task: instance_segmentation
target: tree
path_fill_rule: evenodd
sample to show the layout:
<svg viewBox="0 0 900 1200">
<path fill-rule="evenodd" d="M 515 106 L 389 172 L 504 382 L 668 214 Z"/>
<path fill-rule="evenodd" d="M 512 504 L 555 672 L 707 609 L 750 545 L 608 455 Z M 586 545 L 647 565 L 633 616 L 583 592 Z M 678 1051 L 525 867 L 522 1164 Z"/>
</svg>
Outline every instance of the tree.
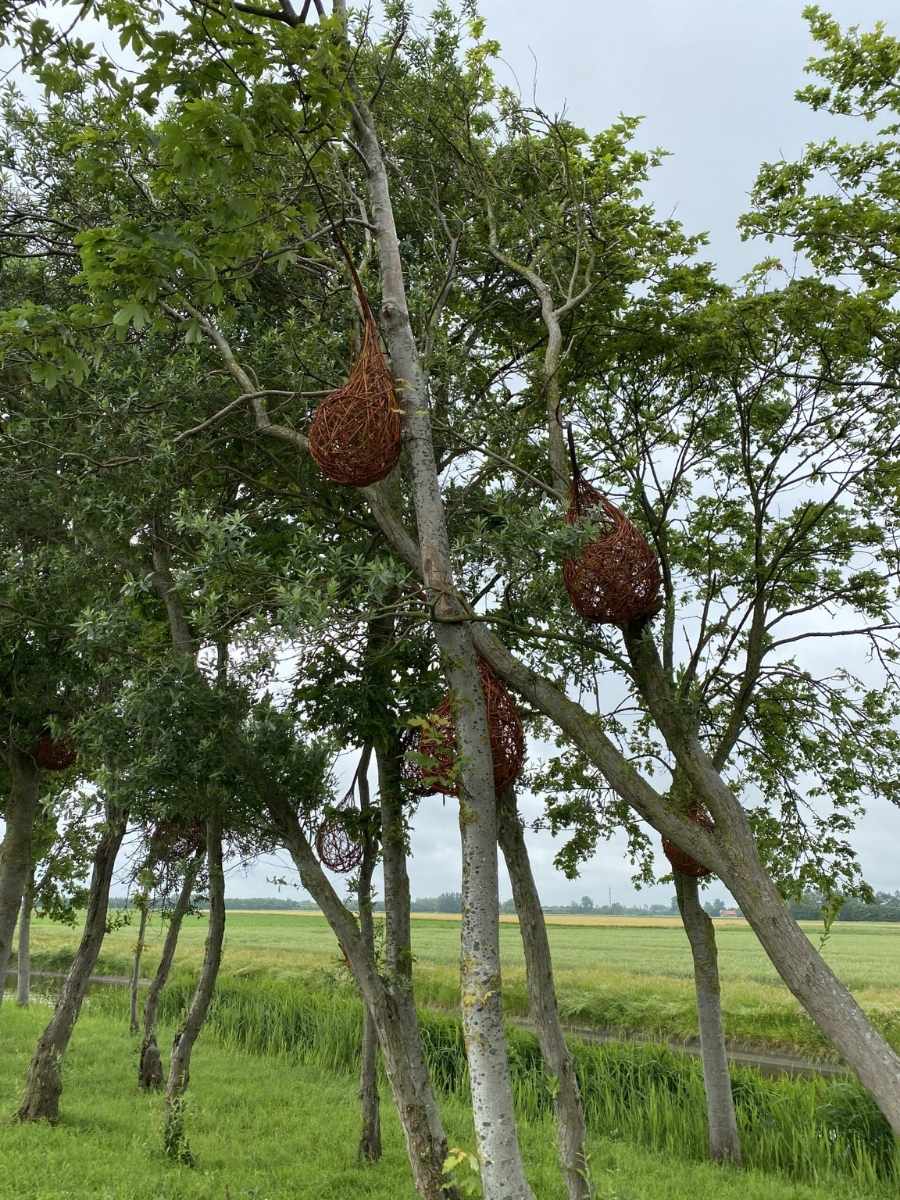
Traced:
<svg viewBox="0 0 900 1200">
<path fill-rule="evenodd" d="M 197 846 L 195 835 L 192 839 L 194 855 L 187 860 L 178 892 L 171 910 L 167 915 L 167 929 L 158 966 L 149 986 L 144 1006 L 142 1024 L 142 1039 L 138 1072 L 139 1087 L 143 1090 L 157 1090 L 162 1087 L 163 1077 L 162 1061 L 156 1037 L 158 1009 L 162 992 L 168 980 L 183 920 L 190 910 L 193 896 L 205 855 L 205 845 Z"/>
<path fill-rule="evenodd" d="M 17 1003 L 25 1008 L 30 1002 L 31 972 L 30 949 L 30 927 L 32 914 L 35 909 L 57 921 L 73 925 L 79 910 L 87 905 L 90 890 L 83 885 L 85 872 L 92 862 L 96 839 L 96 830 L 87 819 L 82 799 L 77 792 L 73 795 L 64 780 L 55 787 L 50 784 L 51 776 L 45 776 L 46 792 L 43 811 L 32 827 L 32 855 L 34 861 L 22 900 L 18 926 L 17 973 Z"/>
<path fill-rule="evenodd" d="M 879 22 L 871 32 L 853 26 L 845 30 L 818 5 L 807 5 L 803 12 L 823 56 L 809 60 L 806 70 L 818 79 L 798 91 L 796 98 L 816 111 L 873 122 L 887 119 L 874 140 L 839 141 L 836 137 L 808 145 L 799 161 L 763 164 L 754 188 L 752 211 L 743 218 L 742 228 L 746 236 L 787 237 L 824 277 L 857 280 L 865 293 L 888 299 L 897 293 L 898 279 L 896 163 L 900 106 L 896 70 L 900 42 Z"/>
<path fill-rule="evenodd" d="M 474 990 L 466 1010 L 486 1195 L 528 1196 L 515 1142 L 497 1002 L 495 830 L 475 653 L 557 731 L 611 813 L 630 809 L 717 874 L 737 900 L 786 982 L 900 1128 L 897 1059 L 789 916 L 782 897 L 813 882 L 853 891 L 862 884 L 844 835 L 868 793 L 896 796 L 896 699 L 888 687 L 812 669 L 802 654 L 812 639 L 847 632 L 889 663 L 896 637 L 893 478 L 897 436 L 894 391 L 896 316 L 877 292 L 854 295 L 817 276 L 774 289 L 763 271 L 741 292 L 723 288 L 675 222 L 657 222 L 637 200 L 649 162 L 629 154 L 627 127 L 598 140 L 569 137 L 564 155 L 542 155 L 544 187 L 523 221 L 471 197 L 490 164 L 527 161 L 535 139 L 497 133 L 489 44 L 480 37 L 463 63 L 458 25 L 444 8 L 432 38 L 404 40 L 403 11 L 393 9 L 395 42 L 361 46 L 354 60 L 357 92 L 340 93 L 343 15 L 316 28 L 259 14 L 188 12 L 175 38 L 125 4 L 112 15 L 143 55 L 142 74 L 90 109 L 92 122 L 127 139 L 135 170 L 120 175 L 91 140 L 60 155 L 65 173 L 76 152 L 83 179 L 116 183 L 117 211 L 101 226 L 76 217 L 90 320 L 142 345 L 181 329 L 194 344 L 184 361 L 218 362 L 240 392 L 177 433 L 199 437 L 215 425 L 239 441 L 238 413 L 249 406 L 254 430 L 285 452 L 305 451 L 305 436 L 271 414 L 289 376 L 285 351 L 298 327 L 256 287 L 273 258 L 285 256 L 298 304 L 330 292 L 323 281 L 343 277 L 321 252 L 339 222 L 359 257 L 377 248 L 383 335 L 403 392 L 411 493 L 370 486 L 328 516 L 378 527 L 397 559 L 383 571 L 432 630 L 460 704 L 466 875 L 463 926 Z M 562 527 L 558 484 L 560 411 L 547 402 L 558 376 L 578 435 L 578 453 L 624 501 L 654 546 L 662 570 L 664 609 L 661 622 L 588 632 L 574 624 L 559 578 L 546 565 L 576 554 L 597 528 Z M 299 525 L 292 602 L 314 620 L 384 602 L 384 575 L 361 565 L 355 595 L 302 596 L 321 578 L 322 526 Z M 554 284 L 596 254 L 616 250 L 610 287 L 556 288 L 562 303 L 529 305 L 517 268 L 540 248 Z M 38 371 L 66 369 L 59 347 L 19 312 L 6 323 L 9 338 L 28 343 Z M 178 101 L 155 130 L 122 106 L 136 96 L 149 108 L 165 86 Z M 610 683 L 608 707 L 568 695 L 566 680 Z M 66 143 L 70 122 L 63 106 L 49 123 L 46 155 Z M 308 877 L 322 885 L 287 813 L 283 827 Z M 826 607 L 843 622 L 827 630 L 798 628 L 809 613 Z M 315 322 L 315 371 L 327 361 L 328 325 Z M 555 164 L 583 160 L 573 190 Z M 521 369 L 541 385 L 520 397 L 514 374 Z M 688 817 L 698 803 L 712 815 L 711 830 Z M 236 41 L 241 42 L 242 85 L 234 84 Z M 417 540 L 408 529 L 409 502 L 418 516 Z M 298 179 L 310 210 L 297 215 Z M 284 164 L 295 166 L 285 204 Z M 689 642 L 680 635 L 682 617 L 695 626 Z M 279 171 L 254 151 L 264 142 Z M 79 332 L 70 313 L 65 349 Z M 290 80 L 303 75 L 302 107 Z M 30 237 L 47 237 L 37 216 Z M 152 197 L 153 227 L 141 218 Z"/>
<path fill-rule="evenodd" d="M 713 1160 L 741 1164 L 741 1150 L 722 1022 L 716 940 L 713 922 L 700 905 L 697 878 L 675 870 L 676 902 L 691 946 L 706 1096 L 710 1154 Z"/>
<path fill-rule="evenodd" d="M 32 830 L 38 811 L 38 772 L 33 760 L 16 746 L 10 746 L 8 753 L 8 765 L 12 783 L 4 811 L 5 831 L 0 853 L 0 970 L 4 981 L 12 947 L 12 942 L 20 906 L 27 887 L 32 865 Z"/>
<path fill-rule="evenodd" d="M 510 787 L 498 796 L 498 836 L 511 881 L 524 951 L 530 1017 L 535 1027 L 549 1081 L 557 1124 L 560 1159 L 570 1200 L 588 1200 L 593 1195 L 586 1144 L 586 1123 L 574 1061 L 566 1043 L 558 1010 L 546 927 L 517 809 L 514 789 Z M 584 897 L 582 907 L 586 912 L 594 907 L 589 897 Z"/>
<path fill-rule="evenodd" d="M 104 805 L 103 828 L 94 858 L 90 889 L 82 939 L 61 990 L 51 1019 L 40 1037 L 29 1067 L 24 1096 L 17 1113 L 19 1121 L 47 1120 L 55 1123 L 59 1114 L 59 1098 L 62 1091 L 62 1064 L 105 933 L 109 892 L 115 861 L 126 829 L 127 815 L 113 801 L 107 800 Z"/>
<path fill-rule="evenodd" d="M 360 796 L 360 816 L 362 847 L 362 855 L 357 882 L 357 900 L 360 931 L 366 949 L 373 962 L 377 961 L 376 935 L 372 905 L 372 879 L 378 854 L 378 840 L 368 782 L 368 772 L 372 751 L 372 745 L 365 745 L 361 756 L 356 781 Z M 377 1071 L 378 1037 L 376 1023 L 368 1006 L 364 1001 L 360 1075 L 360 1096 L 362 1119 L 359 1153 L 361 1161 L 377 1162 L 382 1156 L 381 1129 Z"/>
</svg>

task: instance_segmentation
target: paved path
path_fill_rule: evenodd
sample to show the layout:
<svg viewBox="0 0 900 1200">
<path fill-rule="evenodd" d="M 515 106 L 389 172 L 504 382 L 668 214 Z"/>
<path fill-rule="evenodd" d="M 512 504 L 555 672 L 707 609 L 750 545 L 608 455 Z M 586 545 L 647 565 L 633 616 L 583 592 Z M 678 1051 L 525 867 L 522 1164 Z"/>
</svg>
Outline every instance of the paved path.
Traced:
<svg viewBox="0 0 900 1200">
<path fill-rule="evenodd" d="M 728 1047 L 728 1060 L 738 1065 L 754 1067 L 765 1075 L 774 1076 L 835 1077 L 847 1074 L 847 1069 L 841 1065 L 826 1061 L 807 1059 L 780 1051 L 764 1051 L 748 1048 Z M 594 1043 L 619 1043 L 623 1042 L 659 1044 L 659 1039 L 644 1036 L 628 1031 L 600 1029 L 593 1027 L 565 1025 L 565 1032 L 572 1037 Z M 672 1049 L 699 1057 L 700 1047 L 697 1038 L 681 1042 L 670 1040 L 665 1043 Z M 127 976 L 103 975 L 91 977 L 91 984 L 130 986 L 130 980 Z M 67 972 L 34 970 L 32 978 L 64 979 Z M 512 1017 L 510 1023 L 533 1032 L 533 1025 L 528 1019 Z M 15 969 L 8 969 L 7 976 L 15 979 L 17 973 Z M 149 986 L 149 980 L 140 979 L 139 987 Z"/>
</svg>

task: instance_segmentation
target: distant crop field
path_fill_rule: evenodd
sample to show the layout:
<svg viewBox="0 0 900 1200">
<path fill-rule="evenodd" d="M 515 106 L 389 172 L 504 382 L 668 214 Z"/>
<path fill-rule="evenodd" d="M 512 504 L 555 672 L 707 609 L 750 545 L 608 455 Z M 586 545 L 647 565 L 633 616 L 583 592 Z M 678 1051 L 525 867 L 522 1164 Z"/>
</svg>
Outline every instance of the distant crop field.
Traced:
<svg viewBox="0 0 900 1200">
<path fill-rule="evenodd" d="M 676 918 L 611 918 L 550 916 L 548 925 L 560 1004 L 565 1020 L 572 1025 L 617 1029 L 678 1040 L 696 1035 L 691 960 L 685 936 Z M 779 979 L 746 922 L 728 919 L 717 922 L 726 1030 L 733 1042 L 793 1048 L 816 1055 L 826 1051 L 824 1040 Z M 228 912 L 224 972 L 238 976 L 320 980 L 344 972 L 336 943 L 323 917 L 315 913 L 243 911 Z M 849 923 L 835 925 L 821 948 L 826 959 L 893 1044 L 900 1048 L 900 925 Z M 412 926 L 419 1003 L 451 1008 L 457 1004 L 459 917 L 417 913 Z M 516 919 L 508 918 L 500 927 L 504 1001 L 510 1015 L 526 1015 L 527 1001 L 521 945 Z M 78 931 L 38 920 L 32 931 L 37 966 L 65 966 L 76 945 Z M 133 924 L 108 934 L 99 972 L 126 973 L 135 935 Z M 175 965 L 185 970 L 199 964 L 205 936 L 205 921 L 200 917 L 186 922 Z M 159 919 L 151 922 L 143 973 L 153 971 L 163 935 Z M 806 934 L 817 943 L 822 940 L 821 924 L 807 923 Z"/>
</svg>

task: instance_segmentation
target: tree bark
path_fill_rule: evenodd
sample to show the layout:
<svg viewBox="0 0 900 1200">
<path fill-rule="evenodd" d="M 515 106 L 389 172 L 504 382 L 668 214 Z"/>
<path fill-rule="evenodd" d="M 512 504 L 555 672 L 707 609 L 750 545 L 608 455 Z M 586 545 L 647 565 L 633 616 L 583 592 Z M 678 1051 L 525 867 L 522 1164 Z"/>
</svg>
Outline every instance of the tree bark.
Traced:
<svg viewBox="0 0 900 1200">
<path fill-rule="evenodd" d="M 409 1057 L 416 1076 L 416 1084 L 427 1111 L 431 1137 L 442 1160 L 446 1157 L 447 1146 L 441 1117 L 425 1062 L 413 990 L 410 887 L 407 866 L 407 837 L 404 817 L 401 766 L 403 748 L 399 737 L 393 729 L 376 747 L 382 822 L 382 860 L 385 894 L 385 982 L 409 1045 L 416 1052 Z"/>
<path fill-rule="evenodd" d="M 539 895 L 534 879 L 522 828 L 517 812 L 514 788 L 509 787 L 498 798 L 498 836 L 510 877 L 524 951 L 530 1016 L 535 1028 L 546 1068 L 553 1082 L 553 1102 L 557 1125 L 559 1153 L 570 1200 L 590 1200 L 593 1190 L 590 1183 L 586 1150 L 586 1123 L 573 1059 L 566 1044 L 559 1016 L 548 937 Z"/>
<path fill-rule="evenodd" d="M 412 964 L 410 887 L 407 866 L 407 839 L 403 808 L 401 765 L 404 750 L 399 737 L 393 729 L 375 744 L 378 772 L 382 827 L 382 861 L 385 903 L 385 945 L 384 984 L 391 999 L 395 1016 L 409 1049 L 408 1062 L 416 1092 L 420 1096 L 426 1117 L 433 1158 L 444 1162 L 447 1152 L 447 1144 L 441 1116 L 425 1061 L 413 989 Z"/>
<path fill-rule="evenodd" d="M 382 829 L 382 858 L 385 894 L 385 976 L 395 993 L 412 993 L 412 962 L 410 905 L 410 888 L 407 867 L 407 837 L 403 811 L 401 763 L 403 748 L 399 737 L 391 731 L 375 744 L 378 774 Z"/>
<path fill-rule="evenodd" d="M 368 1006 L 364 1004 L 361 1048 L 360 1097 L 362 1117 L 362 1127 L 359 1146 L 359 1159 L 368 1162 L 378 1162 L 382 1156 L 382 1148 L 380 1114 L 380 1101 L 378 1089 L 377 1066 L 378 1039 L 374 1021 Z"/>
<path fill-rule="evenodd" d="M 746 859 L 721 876 L 787 986 L 873 1097 L 896 1135 L 900 1138 L 900 1057 L 876 1030 L 845 985 L 841 983 L 790 914 L 774 883 L 756 858 L 754 845 Z"/>
<path fill-rule="evenodd" d="M 597 720 L 550 682 L 516 659 L 498 639 L 480 626 L 474 632 L 476 645 L 498 675 L 538 708 L 564 732 L 605 776 L 607 783 L 646 820 L 673 842 L 713 870 L 734 896 L 784 982 L 869 1091 L 894 1130 L 900 1137 L 900 1058 L 874 1028 L 846 987 L 838 980 L 789 913 L 772 878 L 761 863 L 746 814 L 709 759 L 695 744 L 685 748 L 684 733 L 678 734 L 654 701 L 650 709 L 698 799 L 709 807 L 717 824 L 713 833 L 680 815 L 627 761 L 603 731 Z M 384 523 L 401 555 L 410 556 L 411 546 L 385 516 Z"/>
<path fill-rule="evenodd" d="M 377 1072 L 378 1040 L 374 1020 L 368 1005 L 363 999 L 360 1081 L 360 1097 L 362 1124 L 358 1156 L 364 1161 L 377 1162 L 382 1156 L 380 1109 Z M 377 971 L 374 919 L 372 905 L 372 879 L 377 857 L 377 838 L 374 826 L 367 775 L 371 754 L 371 745 L 367 745 L 363 752 L 358 773 L 358 785 L 363 827 L 363 855 L 358 878 L 358 905 L 360 932 L 364 947 Z"/>
<path fill-rule="evenodd" d="M 381 709 L 375 723 L 373 742 L 377 765 L 381 822 L 381 841 L 384 888 L 384 960 L 380 974 L 409 1047 L 408 1066 L 413 1075 L 413 1084 L 426 1113 L 432 1158 L 446 1160 L 447 1146 L 442 1120 L 425 1061 L 413 990 L 409 878 L 407 870 L 407 836 L 402 779 L 403 744 L 388 700 Z M 365 669 L 366 679 L 387 698 L 393 695 L 392 652 L 396 619 L 391 615 L 383 615 L 369 622 Z M 386 487 L 399 497 L 399 480 L 393 476 Z"/>
<path fill-rule="evenodd" d="M 718 862 L 709 862 L 734 896 L 785 983 L 837 1049 L 875 1099 L 896 1134 L 900 1137 L 900 1058 L 874 1028 L 846 987 L 839 981 L 789 913 L 772 878 L 763 865 L 745 811 L 695 734 L 660 662 L 649 628 L 645 626 L 626 629 L 625 642 L 638 686 L 653 717 L 694 795 L 710 810 L 717 829 L 712 847 Z"/>
<path fill-rule="evenodd" d="M 130 983 L 130 1032 L 135 1033 L 139 1032 L 138 1009 L 138 997 L 140 977 L 140 965 L 144 948 L 149 906 L 149 897 L 144 895 L 140 904 L 140 916 L 138 934 L 135 945 Z"/>
<path fill-rule="evenodd" d="M 291 804 L 269 786 L 267 780 L 264 795 L 275 825 L 298 870 L 303 886 L 318 903 L 341 947 L 374 1021 L 389 1082 L 403 1130 L 415 1186 L 421 1200 L 448 1200 L 456 1194 L 442 1170 L 446 1155 L 446 1140 L 441 1129 L 439 1138 L 432 1135 L 431 1109 L 436 1108 L 425 1068 L 419 1039 L 411 1037 L 393 996 L 378 973 L 363 943 L 358 923 L 343 904 L 321 868 Z"/>
<path fill-rule="evenodd" d="M 222 843 L 223 837 L 221 816 L 217 811 L 208 816 L 206 824 L 206 852 L 208 869 L 209 908 L 208 929 L 203 962 L 186 1018 L 174 1039 L 166 1090 L 166 1111 L 164 1133 L 164 1147 L 167 1155 L 183 1165 L 193 1166 L 194 1159 L 185 1135 L 183 1099 L 189 1085 L 192 1052 L 203 1026 L 213 997 L 222 957 L 226 918 Z"/>
<path fill-rule="evenodd" d="M 108 805 L 105 827 L 95 853 L 83 934 L 74 959 L 63 985 L 52 1017 L 39 1040 L 29 1068 L 24 1098 L 17 1114 L 21 1121 L 47 1120 L 54 1123 L 59 1117 L 59 1100 L 62 1090 L 62 1063 L 105 935 L 110 886 L 116 859 L 126 828 L 127 814 Z"/>
<path fill-rule="evenodd" d="M 34 871 L 32 870 L 22 898 L 18 927 L 17 972 L 17 982 L 16 1003 L 21 1007 L 27 1007 L 30 1002 L 31 970 L 30 937 L 31 920 L 33 905 Z"/>
<path fill-rule="evenodd" d="M 501 1005 L 496 803 L 492 760 L 477 656 L 454 588 L 449 541 L 434 452 L 426 385 L 409 316 L 399 244 L 387 173 L 375 125 L 366 102 L 351 80 L 353 91 L 352 120 L 366 168 L 367 186 L 378 247 L 382 289 L 382 323 L 395 379 L 402 381 L 402 401 L 423 576 L 432 615 L 433 632 L 442 656 L 449 685 L 458 705 L 456 731 L 461 764 L 460 813 L 462 860 L 461 990 L 463 1027 L 466 1044 L 474 1122 L 485 1200 L 534 1200 L 525 1176 L 517 1134 Z M 344 0 L 336 0 L 335 11 L 346 13 Z"/>
<path fill-rule="evenodd" d="M 201 850 L 188 865 L 180 892 L 168 920 L 168 926 L 161 956 L 156 972 L 148 990 L 143 1013 L 143 1038 L 139 1066 L 139 1087 L 143 1090 L 160 1090 L 163 1082 L 162 1063 L 156 1037 L 156 1027 L 159 1004 L 162 992 L 168 980 L 184 917 L 189 910 L 194 887 L 205 855 Z"/>
<path fill-rule="evenodd" d="M 209 921 L 203 961 L 193 996 L 184 1023 L 175 1036 L 166 1089 L 166 1098 L 169 1105 L 188 1089 L 192 1050 L 198 1038 L 212 1000 L 221 961 L 226 919 L 224 897 L 225 892 L 222 849 L 222 824 L 218 813 L 207 818 L 207 854 L 209 885 Z"/>
<path fill-rule="evenodd" d="M 741 1165 L 741 1148 L 731 1087 L 721 1010 L 716 938 L 713 922 L 700 905 L 698 879 L 675 871 L 675 882 L 678 904 L 692 954 L 708 1120 L 709 1153 L 712 1160 Z"/>
<path fill-rule="evenodd" d="M 39 771 L 33 759 L 15 746 L 10 746 L 7 757 L 11 783 L 5 811 L 5 834 L 0 850 L 0 985 L 0 1003 L 5 991 L 5 983 L 20 906 L 32 868 L 32 833 L 39 806 Z"/>
</svg>

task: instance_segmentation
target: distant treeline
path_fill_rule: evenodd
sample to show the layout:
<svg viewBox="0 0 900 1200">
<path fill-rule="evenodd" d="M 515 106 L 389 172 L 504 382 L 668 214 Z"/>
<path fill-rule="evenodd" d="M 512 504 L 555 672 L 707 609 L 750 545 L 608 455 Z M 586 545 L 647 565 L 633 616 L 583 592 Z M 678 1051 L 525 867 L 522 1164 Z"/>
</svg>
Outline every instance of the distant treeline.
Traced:
<svg viewBox="0 0 900 1200">
<path fill-rule="evenodd" d="M 638 916 L 668 916 L 677 911 L 677 902 L 674 897 L 669 904 L 658 904 L 642 906 L 628 906 L 617 903 L 605 905 L 596 905 L 590 896 L 586 896 L 567 905 L 542 905 L 543 913 L 550 915 Z M 433 897 L 419 898 L 413 901 L 411 907 L 414 912 L 445 913 L 459 914 L 462 910 L 462 898 L 460 893 L 452 892 Z M 501 905 L 501 913 L 515 915 L 516 910 L 513 899 L 507 899 Z M 723 901 L 717 900 L 705 906 L 715 916 L 725 906 Z"/>
<path fill-rule="evenodd" d="M 568 905 L 544 906 L 543 911 L 551 915 L 646 916 L 671 915 L 678 910 L 674 896 L 670 903 L 641 906 L 626 906 L 617 903 L 601 906 L 596 906 L 590 897 L 585 897 Z M 267 896 L 246 898 L 226 897 L 226 910 L 302 911 L 318 911 L 318 906 L 311 900 Z M 422 897 L 411 901 L 411 911 L 421 913 L 460 914 L 462 910 L 462 897 L 460 892 L 450 892 L 434 897 Z M 133 897 L 110 897 L 110 908 L 121 909 L 133 907 Z M 720 899 L 706 904 L 707 911 L 716 916 L 724 904 Z M 516 914 L 513 899 L 506 899 L 500 907 L 504 914 Z M 383 900 L 374 900 L 373 909 L 380 912 L 384 910 Z"/>
<path fill-rule="evenodd" d="M 568 905 L 544 906 L 543 911 L 549 915 L 578 915 L 648 917 L 678 914 L 674 896 L 669 904 L 657 904 L 641 906 L 619 904 L 595 905 L 590 897 L 586 896 Z M 840 921 L 900 922 L 900 892 L 877 892 L 871 904 L 855 898 L 846 898 L 838 915 Z M 226 908 L 230 910 L 317 911 L 318 907 L 313 901 L 269 896 L 252 898 L 226 898 Z M 433 897 L 422 897 L 411 901 L 412 912 L 458 914 L 462 912 L 462 896 L 456 891 Z M 795 919 L 817 920 L 822 918 L 825 901 L 821 895 L 810 893 L 788 905 Z M 704 907 L 711 916 L 718 916 L 724 908 L 728 916 L 736 910 L 728 909 L 720 898 L 705 902 Z M 121 909 L 131 907 L 133 900 L 128 897 L 110 897 L 110 908 Z M 509 899 L 501 904 L 503 914 L 515 914 L 514 902 Z M 374 911 L 384 911 L 383 902 L 376 900 L 373 905 Z"/>
<path fill-rule="evenodd" d="M 872 903 L 867 903 L 857 898 L 846 898 L 836 918 L 840 921 L 900 922 L 900 891 L 893 892 L 877 892 Z M 792 915 L 797 919 L 821 919 L 825 900 L 820 894 L 808 893 L 799 901 L 791 902 L 789 906 Z"/>
<path fill-rule="evenodd" d="M 289 898 L 266 896 L 268 897 L 246 898 L 226 897 L 226 910 L 285 910 L 318 911 L 318 907 L 312 900 L 304 900 L 300 901 Z M 124 909 L 133 907 L 134 897 L 119 896 L 110 898 L 109 907 L 116 909 Z M 161 907 L 155 902 L 152 907 Z"/>
</svg>

